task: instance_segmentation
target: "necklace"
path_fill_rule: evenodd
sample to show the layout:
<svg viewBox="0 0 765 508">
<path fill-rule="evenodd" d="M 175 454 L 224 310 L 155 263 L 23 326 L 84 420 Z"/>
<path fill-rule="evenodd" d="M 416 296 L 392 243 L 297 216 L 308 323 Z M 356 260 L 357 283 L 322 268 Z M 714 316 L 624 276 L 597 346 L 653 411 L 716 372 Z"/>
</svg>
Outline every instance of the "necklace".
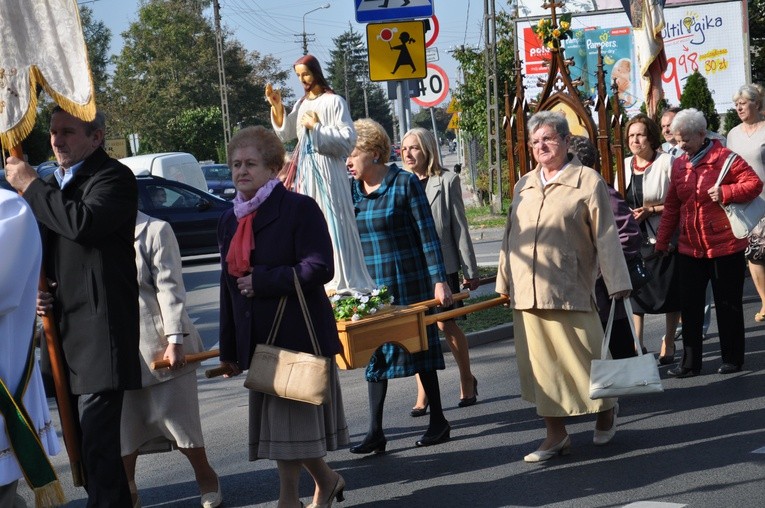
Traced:
<svg viewBox="0 0 765 508">
<path fill-rule="evenodd" d="M 762 124 L 762 120 L 761 119 L 753 124 L 742 123 L 742 128 L 744 132 L 747 136 L 751 138 L 759 129 Z"/>
<path fill-rule="evenodd" d="M 652 157 L 646 165 L 640 166 L 637 161 L 637 156 L 633 156 L 632 163 L 632 167 L 634 172 L 638 172 L 642 173 L 649 167 L 652 165 L 656 157 L 657 152 L 654 152 Z"/>
</svg>

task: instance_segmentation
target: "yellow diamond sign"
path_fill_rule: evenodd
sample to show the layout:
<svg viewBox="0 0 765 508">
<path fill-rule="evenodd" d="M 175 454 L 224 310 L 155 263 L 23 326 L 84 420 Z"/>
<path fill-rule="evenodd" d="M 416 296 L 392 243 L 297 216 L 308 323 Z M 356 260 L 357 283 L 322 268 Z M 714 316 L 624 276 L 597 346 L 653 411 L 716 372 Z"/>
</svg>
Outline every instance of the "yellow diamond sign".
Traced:
<svg viewBox="0 0 765 508">
<path fill-rule="evenodd" d="M 420 79 L 426 77 L 427 72 L 424 25 L 422 21 L 409 21 L 407 22 L 394 22 L 367 24 L 367 43 L 369 54 L 370 81 L 382 81 Z"/>
</svg>

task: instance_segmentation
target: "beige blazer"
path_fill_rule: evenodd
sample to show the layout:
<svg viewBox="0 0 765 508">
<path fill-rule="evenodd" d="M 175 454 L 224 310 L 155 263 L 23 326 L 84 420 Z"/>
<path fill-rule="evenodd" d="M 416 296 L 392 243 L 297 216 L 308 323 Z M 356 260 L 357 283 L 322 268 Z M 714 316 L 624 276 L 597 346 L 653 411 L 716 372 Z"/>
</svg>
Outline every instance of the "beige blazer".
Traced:
<svg viewBox="0 0 765 508">
<path fill-rule="evenodd" d="M 516 185 L 499 259 L 496 292 L 509 295 L 513 307 L 517 309 L 553 309 L 577 311 L 591 311 L 595 306 L 594 289 L 599 267 L 602 272 L 609 294 L 631 289 L 631 284 L 605 182 L 595 170 L 584 166 L 575 157 L 556 180 L 543 187 L 539 167 L 523 176 Z"/>
<path fill-rule="evenodd" d="M 479 278 L 478 268 L 466 218 L 459 176 L 444 169 L 440 176 L 429 176 L 425 189 L 426 195 L 430 205 L 437 233 L 440 239 L 445 268 L 447 274 L 457 273 L 461 265 L 465 277 L 469 279 Z"/>
<path fill-rule="evenodd" d="M 135 233 L 135 246 L 139 288 L 140 330 L 140 348 L 142 376 L 142 386 L 147 386 L 171 379 L 197 368 L 200 363 L 191 363 L 179 370 L 161 369 L 154 371 L 150 369 L 150 362 L 163 359 L 164 353 L 168 345 L 167 335 L 176 334 L 184 334 L 183 347 L 185 354 L 197 353 L 203 350 L 201 338 L 185 310 L 186 293 L 182 277 L 182 265 L 177 241 L 170 225 L 166 222 L 151 217 L 139 211 L 136 222 Z"/>
</svg>

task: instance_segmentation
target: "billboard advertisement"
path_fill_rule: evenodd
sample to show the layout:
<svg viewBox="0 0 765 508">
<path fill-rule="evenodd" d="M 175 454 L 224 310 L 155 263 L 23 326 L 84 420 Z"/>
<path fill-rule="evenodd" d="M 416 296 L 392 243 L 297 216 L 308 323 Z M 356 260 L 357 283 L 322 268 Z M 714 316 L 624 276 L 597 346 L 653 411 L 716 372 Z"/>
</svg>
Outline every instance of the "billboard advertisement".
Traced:
<svg viewBox="0 0 765 508">
<path fill-rule="evenodd" d="M 738 0 L 728 2 L 669 4 L 664 9 L 665 26 L 663 35 L 668 65 L 661 79 L 665 96 L 671 105 L 677 105 L 687 77 L 697 70 L 706 78 L 718 112 L 723 113 L 733 107 L 732 95 L 747 81 L 749 60 L 745 2 Z M 632 28 L 624 11 L 599 12 L 573 14 L 572 21 L 573 38 L 564 41 L 565 57 L 574 59 L 574 65 L 569 68 L 572 79 L 581 78 L 584 83 L 581 91 L 590 96 L 595 94 L 597 47 L 602 47 L 607 85 L 616 77 L 619 88 L 619 95 L 629 115 L 637 113 L 642 103 L 641 81 L 637 75 L 637 63 L 632 41 Z M 548 70 L 544 62 L 550 58 L 549 50 L 543 47 L 531 28 L 541 17 L 520 19 L 516 21 L 517 43 L 523 57 L 523 72 L 527 98 L 534 99 L 542 90 L 541 78 L 546 78 Z"/>
</svg>

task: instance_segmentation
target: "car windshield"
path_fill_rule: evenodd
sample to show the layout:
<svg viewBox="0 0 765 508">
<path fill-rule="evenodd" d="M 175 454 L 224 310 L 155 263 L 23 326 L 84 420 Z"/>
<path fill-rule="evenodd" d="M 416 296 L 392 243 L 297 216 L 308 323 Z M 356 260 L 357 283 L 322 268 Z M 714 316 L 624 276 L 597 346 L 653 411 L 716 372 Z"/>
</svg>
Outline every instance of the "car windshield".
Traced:
<svg viewBox="0 0 765 508">
<path fill-rule="evenodd" d="M 217 165 L 215 166 L 207 166 L 203 167 L 203 171 L 206 179 L 231 180 L 231 172 L 228 166 L 224 165 Z"/>
</svg>

